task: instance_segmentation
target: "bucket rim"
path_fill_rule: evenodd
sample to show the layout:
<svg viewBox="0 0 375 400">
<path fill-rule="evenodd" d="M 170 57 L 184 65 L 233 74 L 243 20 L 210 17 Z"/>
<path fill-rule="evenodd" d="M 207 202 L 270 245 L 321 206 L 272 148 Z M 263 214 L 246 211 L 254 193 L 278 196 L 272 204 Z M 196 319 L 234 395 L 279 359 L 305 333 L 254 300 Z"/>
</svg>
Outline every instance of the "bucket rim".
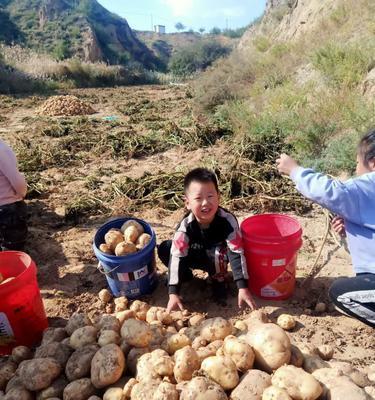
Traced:
<svg viewBox="0 0 375 400">
<path fill-rule="evenodd" d="M 94 236 L 93 243 L 94 252 L 97 256 L 99 254 L 103 259 L 111 263 L 115 263 L 123 261 L 132 261 L 137 259 L 141 256 L 154 249 L 156 245 L 156 235 L 154 230 L 149 223 L 141 219 L 134 217 L 120 217 L 109 220 L 99 227 L 96 232 Z M 135 253 L 130 254 L 123 256 L 110 255 L 102 252 L 96 244 L 97 238 L 99 232 L 105 229 L 106 225 L 113 224 L 114 222 L 119 223 L 123 223 L 129 220 L 134 220 L 138 222 L 143 226 L 148 228 L 151 232 L 151 239 L 149 243 L 143 248 Z"/>
<path fill-rule="evenodd" d="M 11 281 L 1 284 L 0 289 L 0 291 L 7 289 L 8 289 L 12 286 L 17 286 L 19 285 L 21 280 L 28 274 L 32 273 L 33 266 L 35 265 L 33 260 L 31 256 L 28 254 L 24 252 L 15 250 L 6 250 L 1 252 L 0 253 L 0 260 L 2 256 L 3 255 L 19 255 L 19 259 L 25 257 L 28 262 L 28 265 L 24 264 L 25 267 L 23 271 L 16 276 Z"/>
<path fill-rule="evenodd" d="M 250 216 L 243 220 L 240 226 L 240 229 L 243 234 L 243 238 L 261 243 L 276 243 L 285 242 L 290 240 L 294 238 L 301 239 L 302 235 L 302 227 L 297 219 L 286 214 L 276 213 L 263 213 Z M 278 218 L 287 220 L 293 222 L 296 227 L 296 231 L 288 235 L 283 236 L 275 235 L 269 235 L 265 236 L 247 232 L 244 235 L 244 226 L 251 221 L 262 219 L 270 219 L 273 218 Z"/>
</svg>

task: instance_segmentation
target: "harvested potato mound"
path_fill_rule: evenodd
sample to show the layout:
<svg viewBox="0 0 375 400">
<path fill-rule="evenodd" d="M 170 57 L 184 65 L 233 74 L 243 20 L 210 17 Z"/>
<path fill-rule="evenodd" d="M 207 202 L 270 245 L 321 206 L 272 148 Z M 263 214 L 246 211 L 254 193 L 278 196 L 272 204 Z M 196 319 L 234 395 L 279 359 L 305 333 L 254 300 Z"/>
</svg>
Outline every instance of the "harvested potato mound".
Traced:
<svg viewBox="0 0 375 400">
<path fill-rule="evenodd" d="M 90 105 L 85 103 L 81 100 L 75 96 L 69 95 L 64 96 L 55 96 L 51 97 L 46 101 L 42 105 L 37 111 L 37 114 L 41 115 L 52 116 L 65 116 L 80 115 L 93 114 L 96 112 Z"/>
</svg>

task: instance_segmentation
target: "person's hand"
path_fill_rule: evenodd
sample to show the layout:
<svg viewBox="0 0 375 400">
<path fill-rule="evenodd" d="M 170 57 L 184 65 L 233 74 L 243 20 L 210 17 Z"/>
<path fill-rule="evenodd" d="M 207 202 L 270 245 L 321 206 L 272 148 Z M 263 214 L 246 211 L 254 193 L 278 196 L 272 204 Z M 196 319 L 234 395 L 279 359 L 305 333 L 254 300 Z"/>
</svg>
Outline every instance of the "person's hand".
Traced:
<svg viewBox="0 0 375 400">
<path fill-rule="evenodd" d="M 282 174 L 290 175 L 293 169 L 294 169 L 299 166 L 298 165 L 296 161 L 291 157 L 286 154 L 281 154 L 279 158 L 276 161 L 278 171 Z"/>
<path fill-rule="evenodd" d="M 334 231 L 340 235 L 340 236 L 345 237 L 346 235 L 345 227 L 343 218 L 339 216 L 335 216 L 332 220 L 331 222 L 331 226 Z"/>
<path fill-rule="evenodd" d="M 248 288 L 240 288 L 238 294 L 238 307 L 241 309 L 244 303 L 248 305 L 247 306 L 251 308 L 251 310 L 255 310 L 257 307 L 255 302 L 254 301 Z"/>
<path fill-rule="evenodd" d="M 174 310 L 180 309 L 181 311 L 184 310 L 184 307 L 179 296 L 175 294 L 170 294 L 169 297 L 169 299 L 167 307 L 167 312 L 169 313 Z"/>
</svg>

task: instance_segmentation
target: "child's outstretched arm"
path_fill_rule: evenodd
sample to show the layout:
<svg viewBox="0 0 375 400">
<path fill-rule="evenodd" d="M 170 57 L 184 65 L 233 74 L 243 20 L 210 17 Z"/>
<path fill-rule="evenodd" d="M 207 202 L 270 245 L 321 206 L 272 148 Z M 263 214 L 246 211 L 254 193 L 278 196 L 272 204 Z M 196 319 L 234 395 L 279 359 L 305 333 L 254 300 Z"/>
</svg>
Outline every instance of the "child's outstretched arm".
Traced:
<svg viewBox="0 0 375 400">
<path fill-rule="evenodd" d="M 296 185 L 297 190 L 303 194 L 304 196 L 346 219 L 359 224 L 362 222 L 360 218 L 359 207 L 357 192 L 357 188 L 354 180 L 350 180 L 344 183 L 312 170 L 299 166 L 295 160 L 286 154 L 282 154 L 276 161 L 277 167 L 280 173 L 289 175 Z"/>
</svg>

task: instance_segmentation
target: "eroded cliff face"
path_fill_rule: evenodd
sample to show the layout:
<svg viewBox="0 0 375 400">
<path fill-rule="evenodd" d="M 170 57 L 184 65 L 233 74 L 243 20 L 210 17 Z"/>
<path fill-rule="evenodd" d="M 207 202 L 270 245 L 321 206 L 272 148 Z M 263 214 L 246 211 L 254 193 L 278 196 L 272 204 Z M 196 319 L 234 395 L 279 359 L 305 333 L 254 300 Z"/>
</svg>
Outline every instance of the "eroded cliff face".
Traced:
<svg viewBox="0 0 375 400">
<path fill-rule="evenodd" d="M 266 34 L 275 40 L 284 41 L 295 40 L 306 34 L 318 29 L 323 18 L 330 14 L 340 4 L 340 0 L 268 0 L 266 4 L 266 8 L 264 16 L 259 24 L 250 28 L 244 35 L 239 44 L 239 48 L 246 48 L 255 35 L 260 34 Z"/>
<path fill-rule="evenodd" d="M 68 49 L 69 56 L 75 56 L 87 61 L 104 61 L 110 64 L 121 64 L 130 61 L 138 61 L 147 68 L 157 68 L 159 61 L 155 56 L 136 36 L 125 19 L 109 12 L 95 0 L 8 0 L 7 7 L 11 18 L 24 32 L 27 39 L 23 45 L 40 48 L 47 52 L 52 52 L 57 44 L 63 42 Z M 30 6 L 36 11 L 35 18 L 29 19 Z"/>
</svg>

